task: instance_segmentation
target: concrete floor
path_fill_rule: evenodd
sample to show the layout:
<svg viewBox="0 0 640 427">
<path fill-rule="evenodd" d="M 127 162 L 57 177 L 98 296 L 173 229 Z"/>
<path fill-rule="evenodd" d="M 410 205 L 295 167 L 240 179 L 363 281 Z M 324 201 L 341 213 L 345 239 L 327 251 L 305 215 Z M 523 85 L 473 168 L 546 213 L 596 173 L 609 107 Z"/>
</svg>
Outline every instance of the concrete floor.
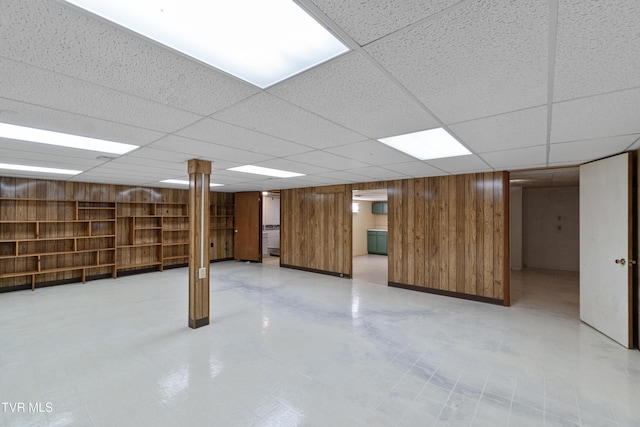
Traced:
<svg viewBox="0 0 640 427">
<path fill-rule="evenodd" d="M 513 306 L 508 308 L 375 285 L 363 278 L 351 280 L 252 263 L 227 262 L 212 264 L 211 325 L 195 330 L 187 328 L 187 269 L 182 269 L 19 292 L 0 294 L 0 426 L 76 425 L 85 426 L 295 426 L 427 426 L 431 425 L 518 426 L 640 426 L 640 351 L 625 349 L 576 319 L 577 274 L 527 270 L 513 275 Z M 22 403 L 26 410 L 12 410 Z"/>
</svg>

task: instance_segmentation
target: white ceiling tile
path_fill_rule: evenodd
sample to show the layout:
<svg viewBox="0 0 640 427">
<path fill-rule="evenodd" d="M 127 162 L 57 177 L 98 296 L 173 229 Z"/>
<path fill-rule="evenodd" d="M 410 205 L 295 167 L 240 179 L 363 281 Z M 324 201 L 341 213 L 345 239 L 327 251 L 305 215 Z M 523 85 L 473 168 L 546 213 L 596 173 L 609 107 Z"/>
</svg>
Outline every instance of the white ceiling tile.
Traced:
<svg viewBox="0 0 640 427">
<path fill-rule="evenodd" d="M 372 166 L 370 167 L 360 168 L 349 170 L 348 172 L 358 175 L 361 175 L 371 179 L 369 180 L 383 180 L 404 179 L 408 177 L 408 174 L 395 171 L 382 167 Z"/>
<path fill-rule="evenodd" d="M 549 162 L 554 163 L 564 162 L 579 163 L 590 161 L 620 153 L 626 150 L 640 135 L 625 135 L 627 136 L 614 137 L 563 143 L 551 144 Z"/>
<path fill-rule="evenodd" d="M 390 165 L 385 166 L 385 168 L 396 172 L 404 174 L 411 177 L 422 177 L 442 175 L 447 174 L 442 170 L 438 169 L 424 162 L 420 161 L 412 161 L 412 162 Z"/>
<path fill-rule="evenodd" d="M 0 149 L 7 153 L 7 150 L 11 151 L 13 156 L 17 158 L 40 158 L 44 159 L 54 157 L 67 158 L 71 160 L 78 160 L 89 162 L 94 162 L 98 164 L 102 163 L 106 160 L 100 160 L 96 158 L 104 154 L 102 153 L 93 151 L 68 148 L 51 145 L 20 141 L 3 138 L 0 138 Z"/>
<path fill-rule="evenodd" d="M 464 156 L 460 156 L 430 160 L 425 161 L 432 166 L 443 171 L 451 173 L 458 173 L 476 171 L 487 171 L 491 170 L 491 167 L 479 157 L 475 155 L 468 155 Z"/>
<path fill-rule="evenodd" d="M 207 118 L 181 130 L 177 134 L 181 136 L 240 149 L 256 153 L 268 155 L 272 157 L 280 157 L 312 151 L 312 148 L 274 137 L 264 134 L 252 131 L 233 125 L 216 120 Z"/>
<path fill-rule="evenodd" d="M 173 163 L 156 160 L 144 159 L 133 157 L 124 156 L 116 160 L 111 161 L 103 166 L 118 168 L 126 171 L 134 166 L 137 170 L 146 170 L 155 172 L 158 171 L 164 171 L 167 173 L 184 173 L 188 167 L 186 163 Z"/>
<path fill-rule="evenodd" d="M 160 169 L 149 167 L 144 167 L 138 166 L 133 168 L 130 164 L 128 168 L 123 165 L 115 165 L 111 163 L 110 164 L 98 166 L 84 173 L 95 175 L 108 175 L 119 176 L 128 175 L 134 177 L 146 177 L 151 180 L 161 180 L 165 178 L 167 172 Z"/>
<path fill-rule="evenodd" d="M 551 143 L 591 139 L 612 136 L 640 133 L 640 89 L 629 90 L 563 102 L 553 104 L 553 113 L 551 139 Z"/>
<path fill-rule="evenodd" d="M 359 53 L 352 52 L 279 84 L 267 91 L 271 93 L 355 131 L 374 139 L 438 127 L 439 123 L 432 118 L 427 112 L 369 61 Z"/>
<path fill-rule="evenodd" d="M 54 131 L 124 143 L 138 145 L 143 145 L 162 137 L 163 133 L 94 118 L 81 114 L 75 114 L 22 102 L 18 102 L 0 97 L 0 122 Z"/>
<path fill-rule="evenodd" d="M 636 0 L 621 0 L 602 2 L 587 0 L 560 1 L 558 16 L 557 41 L 555 65 L 554 101 L 559 101 L 640 86 L 640 3 Z"/>
<path fill-rule="evenodd" d="M 103 175 L 81 174 L 69 179 L 69 181 L 81 182 L 100 183 L 111 184 L 134 185 L 150 185 L 155 183 L 147 178 L 142 177 L 132 176 L 128 177 L 120 176 L 114 176 L 109 174 Z"/>
<path fill-rule="evenodd" d="M 401 29 L 411 24 L 435 14 L 460 1 L 461 0 L 435 0 L 427 2 L 419 0 L 379 0 L 351 2 L 346 2 L 342 0 L 311 0 L 317 7 L 336 23 L 351 37 L 361 45 L 365 44 Z"/>
<path fill-rule="evenodd" d="M 22 171 L 16 171 L 0 169 L 0 177 L 31 178 L 49 180 L 63 181 L 70 180 L 70 176 L 68 175 L 55 174 L 43 173 L 38 173 Z"/>
<path fill-rule="evenodd" d="M 457 122 L 545 104 L 547 99 L 547 63 L 549 7 L 548 2 L 523 0 L 505 2 L 498 0 L 476 0 L 468 5 L 417 26 L 405 32 L 401 31 L 380 40 L 366 47 L 368 52 L 445 123 Z"/>
<path fill-rule="evenodd" d="M 262 93 L 241 102 L 223 111 L 212 116 L 215 119 L 291 141 L 314 148 L 320 149 L 362 140 L 366 138 L 361 135 L 320 117 L 267 93 Z"/>
<path fill-rule="evenodd" d="M 547 107 L 538 107 L 532 109 L 522 110 L 510 113 L 470 121 L 449 126 L 456 135 L 471 149 L 477 153 L 481 153 L 513 148 L 518 148 L 546 144 L 547 140 Z"/>
<path fill-rule="evenodd" d="M 360 182 L 364 182 L 371 181 L 371 178 L 363 175 L 352 173 L 348 171 L 336 171 L 334 172 L 325 173 L 314 175 L 317 177 L 324 177 L 329 178 L 336 179 L 343 183 Z"/>
<path fill-rule="evenodd" d="M 207 160 L 214 161 L 214 165 L 217 160 L 222 160 L 236 162 L 243 164 L 269 160 L 272 156 L 265 155 L 230 147 L 201 141 L 174 135 L 170 135 L 150 145 L 149 147 L 191 155 L 196 158 L 201 158 Z"/>
<path fill-rule="evenodd" d="M 301 173 L 308 174 L 306 175 L 328 172 L 333 171 L 330 169 L 321 167 L 305 163 L 296 162 L 291 160 L 280 158 L 273 159 L 263 162 L 254 163 L 254 165 L 264 167 L 283 170 L 292 172 Z"/>
<path fill-rule="evenodd" d="M 542 145 L 540 146 L 523 148 L 519 149 L 499 151 L 495 152 L 482 154 L 482 158 L 492 167 L 496 170 L 502 170 L 512 168 L 541 167 L 545 167 L 547 162 L 546 154 L 547 152 L 547 145 Z"/>
<path fill-rule="evenodd" d="M 102 85 L 163 104 L 204 115 L 210 114 L 239 100 L 258 92 L 257 88 L 233 78 L 167 48 L 121 28 L 91 14 L 60 2 L 25 2 L 17 0 L 4 0 L 2 4 L 2 15 L 9 16 L 0 27 L 0 39 L 5 41 L 0 46 L 0 55 L 62 74 Z"/>
<path fill-rule="evenodd" d="M 193 154 L 184 153 L 180 152 L 148 147 L 143 147 L 134 151 L 127 155 L 127 157 L 133 157 L 153 160 L 157 160 L 174 163 L 185 163 L 185 171 L 187 167 L 186 162 L 191 159 L 195 158 Z"/>
<path fill-rule="evenodd" d="M 98 166 L 104 162 L 104 160 L 100 160 L 66 156 L 35 152 L 29 152 L 18 150 L 5 149 L 0 147 L 0 163 L 16 164 L 20 165 L 58 168 L 76 170 L 86 170 L 90 168 Z"/>
<path fill-rule="evenodd" d="M 330 153 L 357 160 L 360 160 L 372 165 L 385 165 L 397 163 L 405 163 L 415 159 L 414 157 L 410 156 L 377 141 L 371 140 L 367 140 L 324 150 Z"/>
<path fill-rule="evenodd" d="M 315 151 L 307 153 L 286 157 L 288 158 L 285 159 L 293 161 L 334 170 L 347 169 L 351 169 L 369 166 L 369 165 L 358 160 L 347 158 L 322 151 Z"/>
<path fill-rule="evenodd" d="M 0 57 L 0 92 L 3 98 L 30 103 L 49 108 L 120 123 L 161 132 L 172 132 L 198 120 L 201 116 L 154 102 L 146 100 L 111 89 L 67 77 Z"/>
</svg>

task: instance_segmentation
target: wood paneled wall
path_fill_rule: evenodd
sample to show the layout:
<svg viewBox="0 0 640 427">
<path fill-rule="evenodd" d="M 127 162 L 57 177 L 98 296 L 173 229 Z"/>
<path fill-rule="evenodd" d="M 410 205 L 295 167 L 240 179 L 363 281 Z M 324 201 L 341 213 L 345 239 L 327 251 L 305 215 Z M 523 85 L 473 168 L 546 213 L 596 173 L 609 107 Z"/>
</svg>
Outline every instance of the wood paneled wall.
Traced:
<svg viewBox="0 0 640 427">
<path fill-rule="evenodd" d="M 508 173 L 496 172 L 393 181 L 389 186 L 389 283 L 395 285 L 413 287 L 447 295 L 452 295 L 509 305 L 508 190 Z"/>
<path fill-rule="evenodd" d="M 349 277 L 351 276 L 352 258 L 351 185 L 340 185 L 336 186 L 281 190 L 281 265 L 291 267 Z"/>
<path fill-rule="evenodd" d="M 281 219 L 281 264 L 286 266 L 352 276 L 351 246 L 351 189 L 374 189 L 387 188 L 389 201 L 389 285 L 509 305 L 508 172 L 496 172 L 354 184 L 350 185 L 284 190 L 282 194 Z"/>
</svg>

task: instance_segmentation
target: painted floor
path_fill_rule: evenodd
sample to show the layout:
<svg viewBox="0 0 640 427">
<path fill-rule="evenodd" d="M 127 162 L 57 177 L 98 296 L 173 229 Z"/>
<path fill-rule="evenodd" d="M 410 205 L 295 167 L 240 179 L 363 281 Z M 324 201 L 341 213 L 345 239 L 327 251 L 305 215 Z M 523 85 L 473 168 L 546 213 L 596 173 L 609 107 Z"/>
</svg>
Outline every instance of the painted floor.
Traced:
<svg viewBox="0 0 640 427">
<path fill-rule="evenodd" d="M 229 262 L 212 264 L 211 325 L 195 330 L 187 328 L 187 269 L 181 269 L 0 295 L 0 426 L 76 425 L 83 426 L 466 426 L 640 426 L 640 351 L 624 349 L 577 319 L 578 274 L 539 271 L 513 273 L 513 306 L 509 308 L 380 286 L 363 279 L 349 280 L 266 265 Z"/>
</svg>

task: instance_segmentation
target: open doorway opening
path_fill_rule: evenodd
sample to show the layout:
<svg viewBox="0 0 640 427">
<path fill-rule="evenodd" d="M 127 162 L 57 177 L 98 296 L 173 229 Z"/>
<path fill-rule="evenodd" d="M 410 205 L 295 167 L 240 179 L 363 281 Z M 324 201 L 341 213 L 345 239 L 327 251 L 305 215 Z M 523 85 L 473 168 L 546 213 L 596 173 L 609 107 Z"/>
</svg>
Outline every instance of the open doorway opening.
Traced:
<svg viewBox="0 0 640 427">
<path fill-rule="evenodd" d="M 277 189 L 273 191 L 266 191 L 262 193 L 262 254 L 263 264 L 280 266 L 280 193 Z"/>
<path fill-rule="evenodd" d="M 387 188 L 371 190 L 354 190 L 352 196 L 353 234 L 352 238 L 353 258 L 353 278 L 357 280 L 386 286 L 388 282 L 388 203 Z"/>
<path fill-rule="evenodd" d="M 579 167 L 564 167 L 511 172 L 510 177 L 510 242 L 511 276 L 511 299 L 512 305 L 528 306 L 555 314 L 578 319 L 580 315 L 579 304 L 579 252 Z"/>
</svg>

